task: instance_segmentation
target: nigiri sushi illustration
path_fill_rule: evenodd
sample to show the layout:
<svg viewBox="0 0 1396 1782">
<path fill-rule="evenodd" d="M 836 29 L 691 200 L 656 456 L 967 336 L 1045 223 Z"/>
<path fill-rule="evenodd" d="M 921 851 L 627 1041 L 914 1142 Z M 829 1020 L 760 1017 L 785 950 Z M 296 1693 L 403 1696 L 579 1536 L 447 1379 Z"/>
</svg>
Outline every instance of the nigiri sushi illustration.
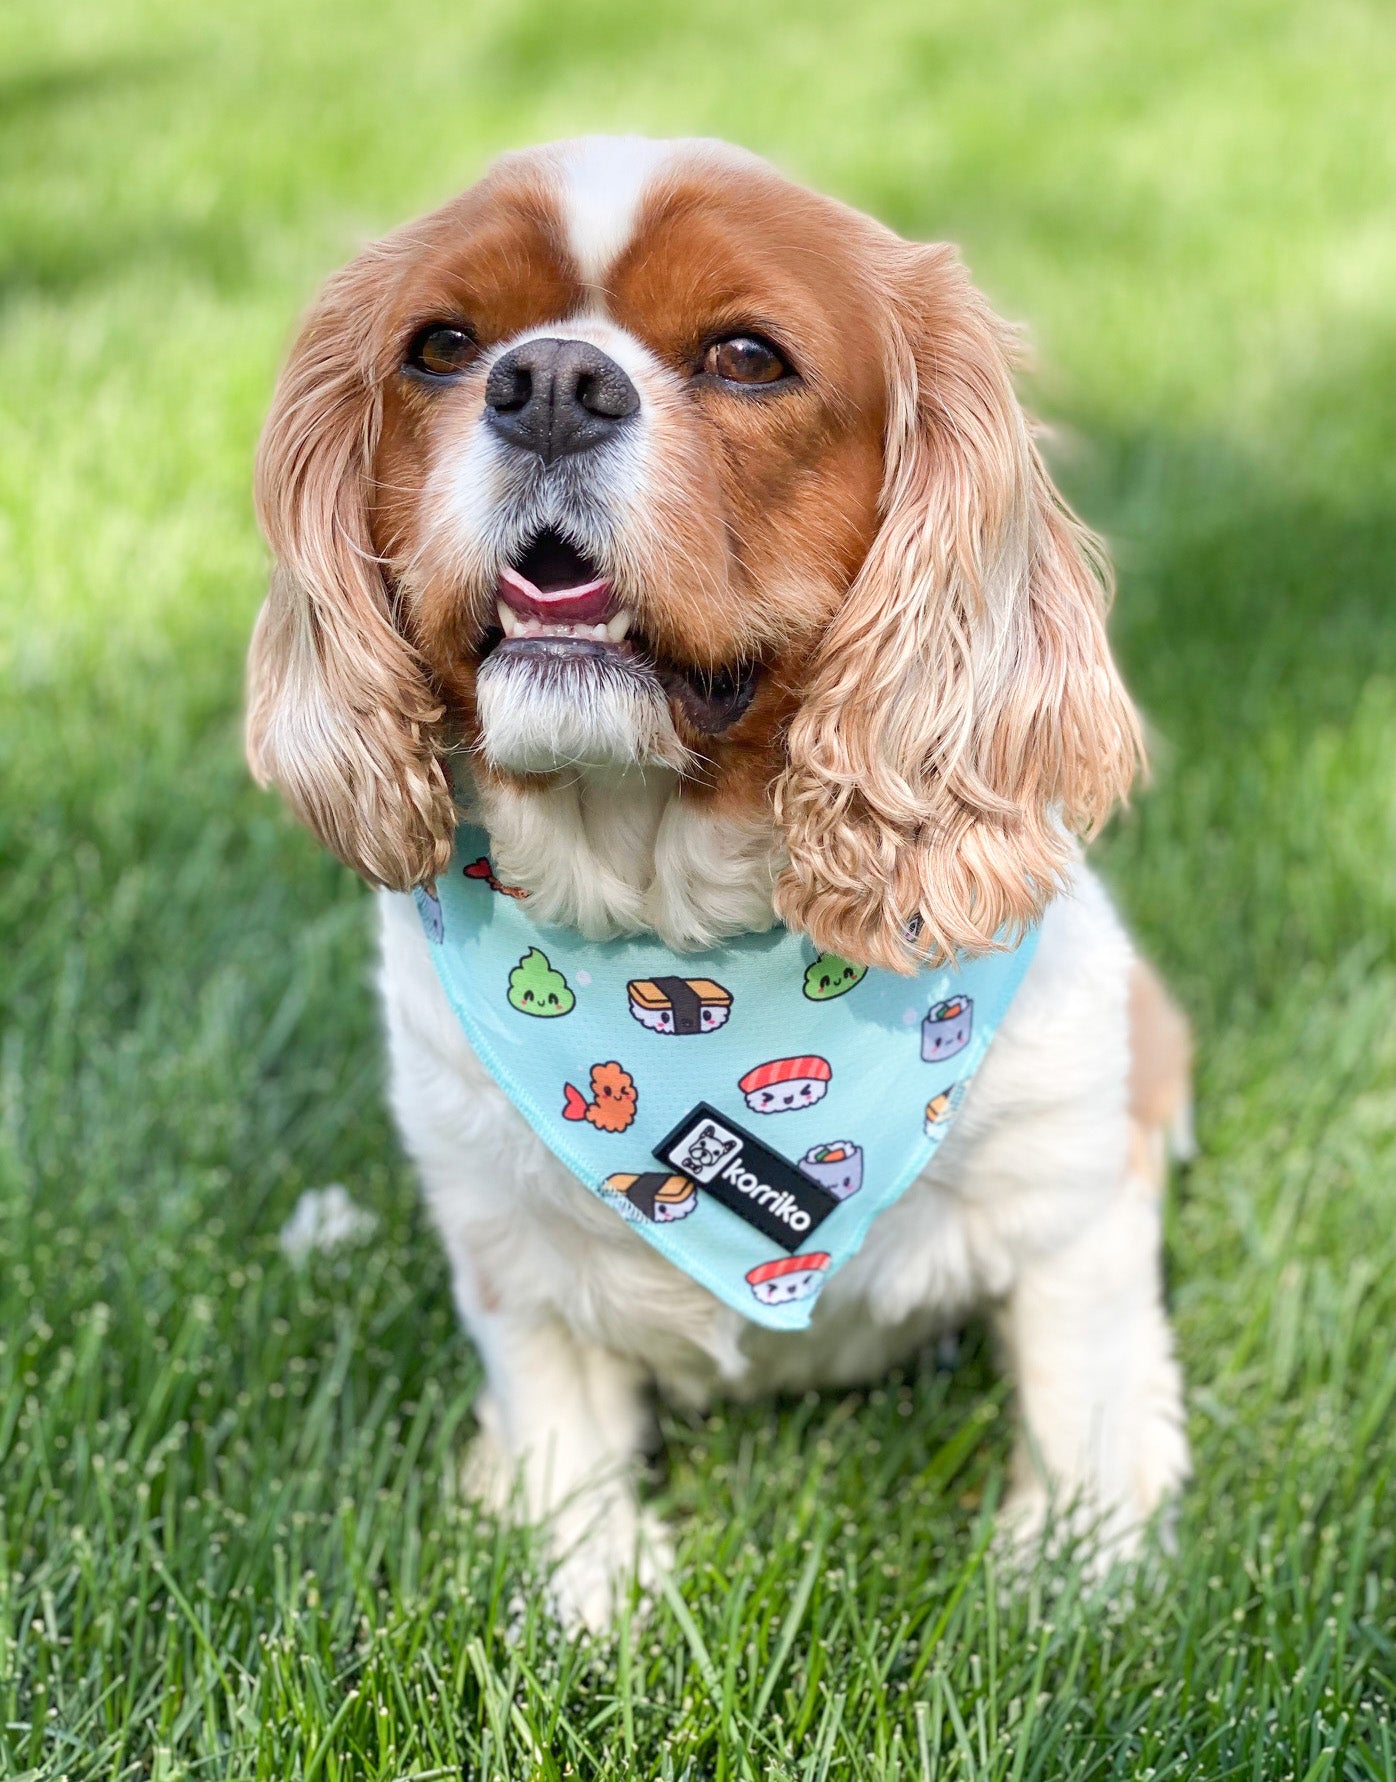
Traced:
<svg viewBox="0 0 1396 1782">
<path fill-rule="evenodd" d="M 642 1025 L 656 1033 L 672 1035 L 692 1035 L 710 1032 L 725 1024 L 731 1011 L 732 999 L 730 992 L 713 980 L 703 978 L 689 979 L 673 976 L 632 980 L 627 986 L 631 1014 Z"/>
<path fill-rule="evenodd" d="M 745 1278 L 757 1300 L 766 1305 L 789 1303 L 810 1297 L 821 1287 L 831 1260 L 829 1253 L 814 1252 L 803 1255 L 785 1256 L 758 1265 L 746 1273 Z"/>
<path fill-rule="evenodd" d="M 686 1218 L 695 1211 L 698 1199 L 696 1187 L 686 1176 L 658 1172 L 612 1174 L 604 1180 L 603 1188 L 619 1198 L 627 1212 L 655 1223 L 670 1223 Z"/>
<path fill-rule="evenodd" d="M 924 1123 L 926 1136 L 933 1136 L 936 1128 L 948 1120 L 959 1099 L 960 1084 L 953 1083 L 931 1098 L 926 1105 Z"/>
<path fill-rule="evenodd" d="M 825 1097 L 832 1077 L 832 1069 L 826 1059 L 810 1055 L 773 1060 L 751 1069 L 739 1081 L 738 1086 L 752 1111 L 764 1114 L 776 1114 L 808 1107 Z"/>
</svg>

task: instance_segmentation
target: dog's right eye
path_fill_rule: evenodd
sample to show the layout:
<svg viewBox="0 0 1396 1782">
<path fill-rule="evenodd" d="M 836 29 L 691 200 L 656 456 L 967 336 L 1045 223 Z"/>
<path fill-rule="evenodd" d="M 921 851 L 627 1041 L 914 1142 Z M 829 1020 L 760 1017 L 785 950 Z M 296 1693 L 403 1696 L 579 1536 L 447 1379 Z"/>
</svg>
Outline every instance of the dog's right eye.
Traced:
<svg viewBox="0 0 1396 1782">
<path fill-rule="evenodd" d="M 421 329 L 410 342 L 404 363 L 409 370 L 431 378 L 453 377 L 466 369 L 480 353 L 478 343 L 468 329 L 458 325 L 436 323 Z"/>
<path fill-rule="evenodd" d="M 702 371 L 727 383 L 748 386 L 770 385 L 791 379 L 791 367 L 771 342 L 758 335 L 736 335 L 709 343 L 702 361 Z"/>
</svg>

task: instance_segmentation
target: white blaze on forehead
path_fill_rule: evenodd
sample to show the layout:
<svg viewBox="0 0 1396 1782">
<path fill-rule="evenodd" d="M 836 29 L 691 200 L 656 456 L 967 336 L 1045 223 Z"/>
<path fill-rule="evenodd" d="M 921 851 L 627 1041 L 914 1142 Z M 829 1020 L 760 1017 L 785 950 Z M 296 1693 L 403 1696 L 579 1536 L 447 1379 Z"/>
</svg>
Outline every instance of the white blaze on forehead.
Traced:
<svg viewBox="0 0 1396 1782">
<path fill-rule="evenodd" d="M 606 271 L 630 241 L 645 189 L 661 167 L 673 157 L 678 144 L 635 136 L 618 137 L 594 136 L 562 146 L 560 206 L 570 248 L 584 283 L 601 285 Z"/>
<path fill-rule="evenodd" d="M 637 136 L 589 136 L 554 146 L 559 182 L 558 202 L 569 245 L 583 282 L 590 286 L 604 286 L 605 275 L 632 239 L 645 194 L 659 175 L 680 161 L 720 160 L 733 166 L 759 164 L 754 156 L 719 141 L 701 138 L 658 140 Z"/>
</svg>

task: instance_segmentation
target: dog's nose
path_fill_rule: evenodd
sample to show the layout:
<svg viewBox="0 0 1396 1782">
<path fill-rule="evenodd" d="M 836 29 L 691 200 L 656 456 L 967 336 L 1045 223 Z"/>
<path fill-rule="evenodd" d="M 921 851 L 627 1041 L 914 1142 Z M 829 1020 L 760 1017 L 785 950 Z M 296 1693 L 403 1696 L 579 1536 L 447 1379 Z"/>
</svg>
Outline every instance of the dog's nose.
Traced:
<svg viewBox="0 0 1396 1782">
<path fill-rule="evenodd" d="M 574 339 L 540 338 L 527 341 L 504 354 L 491 369 L 485 390 L 486 417 L 497 433 L 514 446 L 537 454 L 546 465 L 566 455 L 585 451 L 614 436 L 623 421 L 639 409 L 640 397 L 629 377 L 617 363 L 591 343 Z"/>
</svg>

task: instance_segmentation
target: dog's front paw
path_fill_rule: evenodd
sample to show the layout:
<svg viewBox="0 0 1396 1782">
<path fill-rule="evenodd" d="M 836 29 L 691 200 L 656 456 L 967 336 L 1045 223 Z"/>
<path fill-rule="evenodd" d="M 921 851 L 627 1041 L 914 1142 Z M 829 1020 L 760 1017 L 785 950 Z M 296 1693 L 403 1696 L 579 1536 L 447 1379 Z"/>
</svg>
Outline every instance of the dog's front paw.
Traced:
<svg viewBox="0 0 1396 1782">
<path fill-rule="evenodd" d="M 1125 1412 L 1117 1413 L 1113 1436 L 1101 1437 L 1100 1428 L 1109 1419 L 1082 1418 L 1093 1431 L 1088 1454 L 1059 1452 L 1055 1468 L 1038 1458 L 1045 1443 L 1023 1442 L 1015 1459 L 1012 1485 L 999 1513 L 995 1547 L 1011 1571 L 1023 1571 L 1039 1559 L 1071 1552 L 1087 1577 L 1099 1581 L 1115 1567 L 1134 1564 L 1150 1547 L 1170 1554 L 1176 1550 L 1177 1497 L 1191 1473 L 1180 1374 L 1165 1328 L 1161 1326 L 1157 1356 Z"/>
<path fill-rule="evenodd" d="M 1171 1352 L 1160 1359 L 1152 1377 L 1133 1458 L 1132 1487 L 1133 1506 L 1141 1523 L 1154 1519 L 1161 1542 L 1169 1552 L 1175 1551 L 1176 1497 L 1191 1476 L 1191 1461 L 1186 1431 L 1181 1371 Z"/>
<path fill-rule="evenodd" d="M 1120 1469 L 1128 1482 L 1123 1490 L 1109 1491 L 1097 1476 L 1071 1482 L 1050 1481 L 1027 1459 L 1019 1457 L 1014 1482 L 999 1512 L 994 1545 L 1009 1572 L 1022 1573 L 1039 1561 L 1071 1553 L 1087 1578 L 1098 1583 L 1116 1568 L 1136 1564 L 1150 1548 L 1170 1555 L 1175 1552 L 1179 1492 L 1190 1475 L 1189 1451 L 1183 1424 L 1176 1369 L 1171 1369 L 1173 1391 L 1162 1390 L 1143 1422 L 1128 1465 Z"/>
<path fill-rule="evenodd" d="M 1055 1494 L 1039 1477 L 1020 1481 L 1009 1491 L 996 1521 L 994 1548 L 1001 1565 L 1010 1576 L 1025 1576 L 1039 1561 L 1056 1562 L 1069 1556 L 1087 1581 L 1098 1584 L 1118 1569 L 1136 1566 L 1151 1550 L 1171 1555 L 1176 1551 L 1177 1488 L 1187 1473 L 1172 1476 L 1169 1490 L 1152 1491 L 1147 1498 L 1136 1492 L 1107 1503 L 1079 1486 L 1071 1499 Z"/>
<path fill-rule="evenodd" d="M 1148 1523 L 1126 1503 L 1105 1507 L 1079 1492 L 1068 1502 L 1060 1501 L 1037 1479 L 1014 1486 L 1003 1503 L 995 1527 L 994 1551 L 1002 1572 L 1011 1583 L 1024 1579 L 1041 1563 L 1053 1569 L 1069 1561 L 1087 1584 L 1094 1586 L 1136 1564 L 1144 1554 Z"/>
<path fill-rule="evenodd" d="M 673 1546 L 662 1522 L 651 1514 L 615 1504 L 558 1558 L 550 1578 L 550 1594 L 557 1617 L 567 1631 L 603 1634 L 611 1628 L 633 1584 L 638 1587 L 636 1614 L 647 1614 L 664 1575 L 672 1568 Z"/>
<path fill-rule="evenodd" d="M 476 1403 L 477 1431 L 470 1441 L 460 1465 L 459 1482 L 463 1497 L 497 1517 L 504 1518 L 513 1508 L 519 1477 L 519 1464 L 509 1452 L 498 1432 L 498 1414 L 494 1404 L 487 1394 L 482 1394 Z"/>
</svg>

